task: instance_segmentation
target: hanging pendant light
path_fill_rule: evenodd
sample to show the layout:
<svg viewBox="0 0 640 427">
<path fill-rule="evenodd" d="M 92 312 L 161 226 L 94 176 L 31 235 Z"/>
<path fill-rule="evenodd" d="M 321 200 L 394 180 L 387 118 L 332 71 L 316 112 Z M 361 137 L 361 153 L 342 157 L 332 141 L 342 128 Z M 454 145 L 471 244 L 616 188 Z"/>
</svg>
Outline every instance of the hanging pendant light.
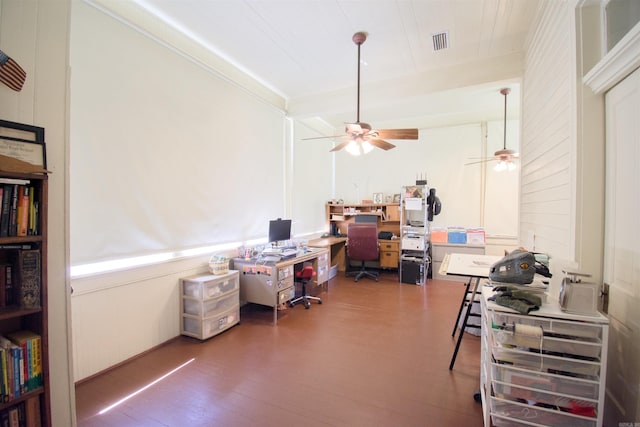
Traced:
<svg viewBox="0 0 640 427">
<path fill-rule="evenodd" d="M 518 157 L 518 153 L 512 150 L 506 149 L 506 142 L 507 134 L 506 130 L 507 122 L 507 96 L 510 92 L 510 88 L 503 88 L 500 92 L 504 97 L 504 113 L 503 136 L 503 149 L 495 152 L 495 156 L 498 160 L 497 164 L 494 166 L 494 170 L 498 172 L 505 171 L 514 171 L 517 167 L 514 161 L 514 158 Z"/>
</svg>

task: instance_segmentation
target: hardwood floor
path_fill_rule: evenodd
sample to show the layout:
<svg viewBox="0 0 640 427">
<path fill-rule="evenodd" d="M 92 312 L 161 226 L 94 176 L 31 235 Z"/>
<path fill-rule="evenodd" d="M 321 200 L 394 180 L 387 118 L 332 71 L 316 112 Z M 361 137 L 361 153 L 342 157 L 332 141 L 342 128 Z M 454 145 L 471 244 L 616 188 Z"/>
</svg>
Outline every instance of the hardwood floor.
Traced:
<svg viewBox="0 0 640 427">
<path fill-rule="evenodd" d="M 272 313 L 269 307 L 250 305 L 242 307 L 240 324 L 204 342 L 185 337 L 180 337 L 146 354 L 76 386 L 77 421 L 80 427 L 99 426 L 290 426 L 482 426 L 482 406 L 474 401 L 473 394 L 479 386 L 480 338 L 465 333 L 453 371 L 448 369 L 456 341 L 450 336 L 464 290 L 462 283 L 429 280 L 425 287 L 398 283 L 397 274 L 385 272 L 378 282 L 364 278 L 357 283 L 341 274 L 329 282 L 329 292 L 322 292 L 323 304 L 313 303 L 308 311 L 301 304 L 280 312 L 277 327 L 272 326 Z M 104 413 L 99 412 L 146 386 L 143 390 Z M 177 371 L 150 385 L 149 384 L 172 371 Z"/>
</svg>

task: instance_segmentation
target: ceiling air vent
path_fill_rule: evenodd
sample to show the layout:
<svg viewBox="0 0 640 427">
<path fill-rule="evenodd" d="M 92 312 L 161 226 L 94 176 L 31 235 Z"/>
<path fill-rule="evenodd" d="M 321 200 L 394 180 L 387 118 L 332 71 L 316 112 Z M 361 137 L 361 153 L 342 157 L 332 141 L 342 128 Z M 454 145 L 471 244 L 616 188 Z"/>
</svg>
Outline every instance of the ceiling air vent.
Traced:
<svg viewBox="0 0 640 427">
<path fill-rule="evenodd" d="M 432 33 L 433 49 L 435 51 L 443 50 L 449 48 L 449 42 L 448 31 L 443 31 L 445 32 L 441 32 L 433 34 Z"/>
</svg>

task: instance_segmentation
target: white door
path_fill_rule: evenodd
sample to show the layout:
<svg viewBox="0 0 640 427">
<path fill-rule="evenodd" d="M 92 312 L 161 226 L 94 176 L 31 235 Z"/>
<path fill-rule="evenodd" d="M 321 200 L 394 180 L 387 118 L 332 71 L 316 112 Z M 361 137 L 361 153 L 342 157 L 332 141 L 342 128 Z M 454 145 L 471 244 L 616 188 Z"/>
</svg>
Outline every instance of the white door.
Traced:
<svg viewBox="0 0 640 427">
<path fill-rule="evenodd" d="M 604 282 L 609 285 L 608 313 L 610 320 L 610 332 L 606 389 L 605 426 L 640 425 L 640 220 L 640 69 L 635 72 L 617 85 L 606 95 L 606 181 Z"/>
</svg>

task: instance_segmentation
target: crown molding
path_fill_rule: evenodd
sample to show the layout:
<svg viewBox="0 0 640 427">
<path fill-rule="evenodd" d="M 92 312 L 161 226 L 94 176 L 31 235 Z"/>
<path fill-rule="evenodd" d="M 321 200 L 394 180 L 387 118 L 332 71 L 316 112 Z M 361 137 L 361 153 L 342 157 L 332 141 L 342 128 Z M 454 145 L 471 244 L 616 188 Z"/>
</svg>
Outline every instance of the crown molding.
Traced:
<svg viewBox="0 0 640 427">
<path fill-rule="evenodd" d="M 614 86 L 635 70 L 640 67 L 640 23 L 635 26 L 583 77 L 583 83 L 592 89 L 594 93 L 600 94 L 605 92 Z"/>
</svg>

